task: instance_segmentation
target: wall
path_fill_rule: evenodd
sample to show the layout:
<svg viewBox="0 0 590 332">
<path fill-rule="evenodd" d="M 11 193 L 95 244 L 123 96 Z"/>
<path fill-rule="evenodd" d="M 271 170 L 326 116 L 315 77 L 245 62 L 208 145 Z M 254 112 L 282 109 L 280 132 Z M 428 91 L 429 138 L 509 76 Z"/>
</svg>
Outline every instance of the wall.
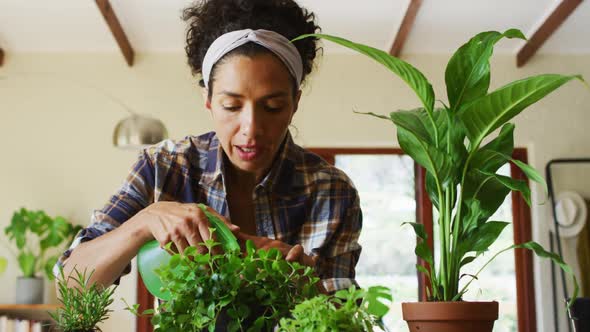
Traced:
<svg viewBox="0 0 590 332">
<path fill-rule="evenodd" d="M 211 123 L 207 113 L 203 110 L 200 92 L 185 63 L 184 56 L 179 54 L 139 54 L 134 67 L 128 68 L 119 54 L 8 54 L 4 66 L 0 68 L 0 141 L 3 145 L 0 166 L 0 229 L 8 224 L 13 211 L 21 206 L 45 210 L 52 215 L 62 215 L 79 224 L 86 224 L 93 209 L 100 208 L 121 183 L 136 156 L 136 152 L 119 150 L 112 146 L 112 132 L 117 122 L 126 115 L 125 110 L 113 98 L 120 100 L 138 112 L 150 114 L 162 120 L 167 125 L 172 139 L 208 131 Z M 404 83 L 373 62 L 357 55 L 326 55 L 318 64 L 319 69 L 310 79 L 294 122 L 296 141 L 305 146 L 391 147 L 397 145 L 393 126 L 385 121 L 351 113 L 353 109 L 385 114 L 396 109 L 408 109 L 418 105 L 418 100 Z M 590 132 L 587 127 L 589 120 L 590 91 L 578 82 L 570 83 L 516 118 L 516 141 L 518 146 L 529 148 L 529 162 L 540 171 L 551 158 L 590 156 Z M 590 79 L 590 56 L 562 56 L 538 55 L 524 69 L 516 69 L 514 57 L 496 56 L 492 64 L 492 88 L 498 87 L 512 80 L 544 72 L 579 73 Z M 549 265 L 535 260 L 535 282 L 539 331 L 553 330 L 549 273 Z M 122 309 L 121 297 L 135 301 L 135 269 L 130 277 L 124 278 L 117 292 L 113 315 L 103 326 L 104 331 L 134 330 L 135 318 Z M 448 55 L 405 55 L 405 59 L 420 69 L 430 78 L 439 99 L 444 99 L 444 70 Z M 548 225 L 551 221 L 547 204 L 539 205 L 545 198 L 533 185 L 533 237 L 546 246 Z M 18 274 L 15 261 L 11 256 L 0 294 L 0 303 L 14 302 L 15 279 Z M 54 301 L 53 288 L 47 286 L 49 301 Z"/>
</svg>

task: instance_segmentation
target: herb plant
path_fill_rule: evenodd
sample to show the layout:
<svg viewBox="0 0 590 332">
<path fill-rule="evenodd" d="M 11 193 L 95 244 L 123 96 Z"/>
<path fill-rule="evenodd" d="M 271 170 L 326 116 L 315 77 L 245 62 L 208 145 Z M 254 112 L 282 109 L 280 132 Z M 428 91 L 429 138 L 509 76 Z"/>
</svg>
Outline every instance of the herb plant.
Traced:
<svg viewBox="0 0 590 332">
<path fill-rule="evenodd" d="M 5 228 L 5 233 L 11 241 L 15 242 L 18 253 L 15 254 L 24 277 L 31 278 L 36 276 L 38 272 L 43 271 L 49 280 L 53 279 L 52 269 L 58 259 L 58 255 L 47 256 L 49 249 L 58 247 L 64 242 L 69 243 L 82 227 L 78 225 L 73 225 L 60 216 L 52 218 L 43 211 L 32 211 L 22 208 L 13 214 L 10 225 Z"/>
<path fill-rule="evenodd" d="M 81 273 L 74 267 L 73 276 L 64 277 L 63 270 L 60 270 L 62 276 L 57 281 L 59 296 L 59 300 L 62 305 L 55 313 L 49 313 L 56 322 L 59 329 L 64 332 L 83 332 L 100 331 L 97 324 L 107 319 L 111 310 L 107 308 L 113 301 L 112 296 L 117 286 L 112 286 L 106 289 L 100 285 L 95 283 L 91 284 L 89 281 L 94 271 L 86 277 L 86 270 Z M 75 285 L 68 287 L 68 279 L 75 281 Z"/>
<path fill-rule="evenodd" d="M 303 35 L 294 40 L 309 37 L 322 38 L 349 48 L 374 59 L 404 80 L 418 96 L 423 105 L 419 108 L 392 112 L 388 116 L 366 113 L 392 122 L 397 128 L 397 139 L 403 151 L 426 170 L 426 188 L 433 205 L 438 211 L 440 261 L 435 265 L 432 252 L 426 243 L 426 234 L 421 224 L 410 223 L 421 240 L 417 242 L 415 253 L 426 262 L 426 267 L 417 264 L 417 269 L 428 277 L 430 285 L 428 297 L 432 301 L 454 301 L 461 300 L 469 285 L 480 274 L 480 269 L 463 288 L 459 289 L 459 281 L 462 268 L 487 251 L 509 223 L 502 221 L 488 221 L 511 191 L 519 191 L 530 205 L 530 191 L 527 182 L 496 174 L 497 170 L 509 161 L 521 168 L 528 178 L 541 184 L 546 189 L 546 184 L 538 172 L 531 167 L 511 157 L 514 147 L 513 136 L 515 125 L 508 122 L 528 107 L 571 80 L 576 79 L 584 82 L 580 75 L 543 74 L 512 82 L 492 92 L 488 92 L 490 81 L 490 59 L 495 44 L 504 37 L 526 39 L 520 30 L 510 29 L 503 33 L 492 31 L 479 33 L 458 49 L 450 59 L 445 72 L 445 78 L 448 102 L 438 109 L 434 107 L 435 98 L 432 86 L 421 72 L 409 64 L 380 50 L 333 36 L 319 34 Z M 560 257 L 545 250 L 534 241 L 510 246 L 499 253 L 515 248 L 531 249 L 539 256 L 550 258 L 573 277 L 570 267 L 565 264 Z M 574 277 L 574 299 L 577 294 L 578 286 Z"/>
<path fill-rule="evenodd" d="M 162 280 L 164 290 L 170 293 L 170 300 L 162 303 L 156 312 L 144 310 L 143 314 L 154 314 L 152 321 L 156 331 L 200 331 L 204 329 L 214 331 L 219 318 L 223 315 L 229 319 L 228 331 L 262 331 L 271 330 L 278 322 L 280 318 L 288 315 L 290 310 L 297 304 L 317 294 L 316 284 L 319 279 L 312 275 L 314 269 L 284 260 L 278 249 L 256 250 L 251 240 L 246 243 L 246 251 L 243 255 L 239 250 L 225 250 L 223 254 L 214 255 L 210 254 L 211 250 L 220 244 L 209 238 L 203 243 L 210 253 L 198 254 L 195 247 L 189 247 L 181 254 L 174 254 L 168 264 L 155 271 Z M 137 314 L 138 308 L 136 304 L 130 311 Z"/>
<path fill-rule="evenodd" d="M 393 301 L 389 289 L 380 286 L 370 287 L 366 290 L 357 289 L 353 286 L 348 289 L 338 291 L 332 296 L 321 294 L 297 305 L 291 312 L 291 318 L 281 318 L 279 332 L 321 332 L 374 331 L 375 326 L 383 329 L 382 318 L 388 311 L 389 307 L 384 301 Z"/>
</svg>

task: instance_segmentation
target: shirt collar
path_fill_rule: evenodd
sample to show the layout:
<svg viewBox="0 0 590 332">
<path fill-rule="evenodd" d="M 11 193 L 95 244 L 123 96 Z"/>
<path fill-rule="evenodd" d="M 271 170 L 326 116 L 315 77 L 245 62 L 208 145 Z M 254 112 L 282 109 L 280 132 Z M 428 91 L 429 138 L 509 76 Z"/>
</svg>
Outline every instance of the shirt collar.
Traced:
<svg viewBox="0 0 590 332">
<path fill-rule="evenodd" d="M 286 136 L 269 171 L 266 175 L 256 186 L 256 188 L 262 187 L 277 195 L 284 195 L 288 194 L 292 183 L 292 179 L 295 174 L 295 166 L 303 159 L 301 148 L 294 143 L 290 132 L 287 132 Z M 204 171 L 201 175 L 200 184 L 224 190 L 224 162 L 226 161 L 222 147 L 216 135 L 214 135 L 211 140 L 208 151 L 206 151 L 206 162 Z"/>
</svg>

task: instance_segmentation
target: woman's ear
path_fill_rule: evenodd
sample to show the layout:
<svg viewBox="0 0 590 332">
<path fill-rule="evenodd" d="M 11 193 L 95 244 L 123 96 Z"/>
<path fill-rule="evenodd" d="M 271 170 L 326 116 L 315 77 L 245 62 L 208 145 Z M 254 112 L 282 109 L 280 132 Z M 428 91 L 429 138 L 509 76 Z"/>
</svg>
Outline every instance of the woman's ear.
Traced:
<svg viewBox="0 0 590 332">
<path fill-rule="evenodd" d="M 208 109 L 206 110 L 211 111 L 211 102 L 209 98 L 208 88 L 203 88 L 201 92 L 202 92 L 202 96 L 204 103 L 205 109 Z"/>
<path fill-rule="evenodd" d="M 295 113 L 298 109 L 299 102 L 302 94 L 302 90 L 298 90 L 297 93 L 297 94 L 294 99 L 294 110 L 293 114 L 295 114 Z"/>
</svg>

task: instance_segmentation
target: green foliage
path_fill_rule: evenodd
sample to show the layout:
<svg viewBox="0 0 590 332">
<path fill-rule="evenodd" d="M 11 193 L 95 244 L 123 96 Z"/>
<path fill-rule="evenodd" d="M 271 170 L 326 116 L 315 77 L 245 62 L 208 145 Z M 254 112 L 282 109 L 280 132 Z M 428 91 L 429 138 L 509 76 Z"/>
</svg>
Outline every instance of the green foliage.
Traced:
<svg viewBox="0 0 590 332">
<path fill-rule="evenodd" d="M 285 261 L 278 249 L 256 250 L 252 242 L 248 241 L 246 245 L 246 251 L 243 255 L 239 250 L 227 250 L 221 254 L 198 254 L 195 247 L 188 247 L 183 254 L 174 254 L 168 263 L 155 271 L 163 282 L 163 289 L 171 294 L 170 299 L 162 304 L 152 318 L 152 324 L 156 327 L 156 331 L 199 331 L 203 329 L 214 330 L 216 322 L 222 313 L 227 315 L 230 319 L 229 331 L 261 331 L 270 330 L 276 325 L 280 318 L 286 316 L 295 305 L 317 294 L 316 284 L 319 278 L 313 276 L 313 268 Z M 209 251 L 220 244 L 211 239 L 204 242 Z M 138 314 L 138 307 L 127 308 L 133 313 Z M 254 320 L 251 326 L 243 326 L 247 320 Z M 141 314 L 152 314 L 151 310 Z"/>
<path fill-rule="evenodd" d="M 78 225 L 74 226 L 62 217 L 58 216 L 54 218 L 49 217 L 43 210 L 33 211 L 22 208 L 13 214 L 10 225 L 5 228 L 5 233 L 11 241 L 14 241 L 17 251 L 16 255 L 19 265 L 24 277 L 35 277 L 38 272 L 43 271 L 49 280 L 53 280 L 52 268 L 58 259 L 57 255 L 47 257 L 48 251 L 52 248 L 57 248 L 64 242 L 69 243 L 82 227 Z"/>
<path fill-rule="evenodd" d="M 0 257 L 0 275 L 2 275 L 6 269 L 7 263 L 7 262 L 6 258 L 2 257 Z"/>
<path fill-rule="evenodd" d="M 59 300 L 62 305 L 55 313 L 49 313 L 56 322 L 59 329 L 64 332 L 81 332 L 100 331 L 97 324 L 107 319 L 110 312 L 113 312 L 107 308 L 113 301 L 112 296 L 117 286 L 112 286 L 106 289 L 98 284 L 89 282 L 93 272 L 86 276 L 86 269 L 82 274 L 74 268 L 75 276 L 69 275 L 66 280 L 61 269 L 61 276 L 57 281 L 59 296 Z M 72 280 L 76 283 L 68 288 L 68 280 Z"/>
<path fill-rule="evenodd" d="M 383 329 L 381 318 L 390 310 L 388 305 L 393 299 L 388 288 L 382 287 L 371 287 L 366 290 L 358 289 L 354 287 L 336 292 L 334 296 L 329 296 L 322 294 L 298 304 L 291 312 L 292 318 L 281 318 L 279 332 L 325 332 L 356 331 L 374 331 L 374 327 L 379 327 Z"/>
<path fill-rule="evenodd" d="M 585 83 L 580 75 L 545 74 L 522 79 L 508 84 L 492 92 L 488 91 L 491 77 L 489 60 L 492 54 L 494 45 L 503 38 L 526 38 L 518 29 L 510 29 L 503 33 L 495 31 L 481 32 L 459 48 L 450 59 L 445 72 L 445 79 L 449 106 L 434 110 L 433 103 L 435 97 L 431 85 L 422 73 L 409 64 L 380 50 L 333 36 L 317 34 L 299 36 L 296 40 L 312 36 L 337 43 L 366 55 L 383 65 L 406 82 L 422 102 L 422 107 L 413 110 L 392 112 L 389 117 L 372 113 L 363 113 L 393 122 L 397 128 L 397 137 L 402 150 L 426 170 L 426 189 L 433 204 L 439 212 L 439 244 L 440 260 L 436 270 L 431 250 L 425 245 L 426 235 L 419 226 L 412 224 L 419 239 L 415 253 L 428 263 L 431 273 L 422 267 L 419 271 L 426 274 L 430 282 L 430 301 L 460 300 L 466 289 L 458 290 L 461 268 L 488 250 L 491 244 L 495 242 L 507 223 L 495 221 L 488 221 L 511 191 L 519 191 L 530 205 L 530 191 L 527 182 L 495 174 L 502 165 L 511 162 L 521 168 L 528 178 L 547 188 L 542 176 L 533 168 L 521 162 L 512 160 L 514 125 L 508 122 L 528 107 L 571 80 L 577 79 Z M 539 245 L 533 242 L 516 247 L 532 250 L 539 256 L 551 259 L 573 278 L 575 286 L 573 299 L 577 296 L 578 286 L 574 275 L 558 256 L 548 253 Z M 499 129 L 499 134 L 483 147 L 483 142 Z"/>
</svg>

